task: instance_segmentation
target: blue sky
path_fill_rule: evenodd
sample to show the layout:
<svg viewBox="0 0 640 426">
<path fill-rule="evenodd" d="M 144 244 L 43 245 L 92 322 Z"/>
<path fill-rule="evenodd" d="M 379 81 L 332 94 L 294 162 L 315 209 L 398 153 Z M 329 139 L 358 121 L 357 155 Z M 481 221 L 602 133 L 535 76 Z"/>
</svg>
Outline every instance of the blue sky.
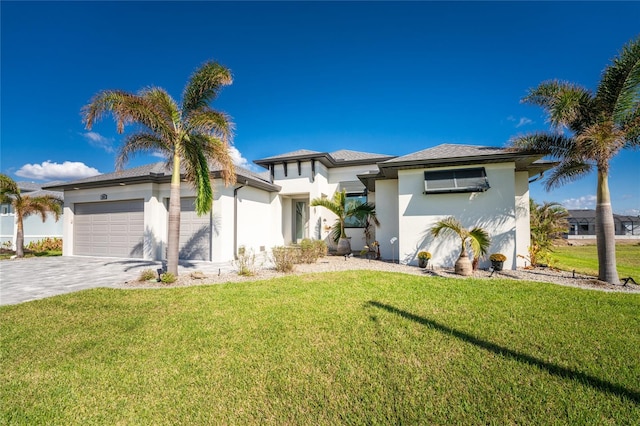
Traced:
<svg viewBox="0 0 640 426">
<path fill-rule="evenodd" d="M 115 153 L 122 139 L 109 117 L 89 131 L 82 126 L 80 110 L 99 89 L 121 89 L 134 92 L 149 85 L 162 86 L 178 99 L 191 72 L 206 60 L 214 59 L 232 69 L 234 81 L 213 104 L 233 117 L 236 128 L 234 140 L 239 164 L 302 148 L 325 152 L 348 149 L 399 156 L 444 143 L 504 146 L 513 136 L 548 128 L 541 109 L 519 103 L 528 89 L 547 79 L 560 78 L 594 89 L 604 68 L 626 42 L 640 34 L 640 2 L 551 2 L 471 2 L 346 3 L 330 2 L 193 2 L 1 2 L 1 171 L 21 181 L 67 180 L 114 170 Z M 614 212 L 640 215 L 639 151 L 626 151 L 613 160 L 610 181 Z M 538 201 L 559 201 L 569 208 L 594 208 L 596 176 L 591 176 L 547 193 L 539 182 L 531 185 L 531 196 Z M 159 160 L 151 156 L 134 158 L 130 167 Z"/>
</svg>

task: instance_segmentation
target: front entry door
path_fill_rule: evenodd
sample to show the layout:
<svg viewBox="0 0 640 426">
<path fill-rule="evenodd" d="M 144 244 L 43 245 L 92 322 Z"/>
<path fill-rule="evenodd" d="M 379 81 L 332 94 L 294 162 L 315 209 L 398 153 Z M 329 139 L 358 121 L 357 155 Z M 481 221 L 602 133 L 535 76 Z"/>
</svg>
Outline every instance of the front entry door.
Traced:
<svg viewBox="0 0 640 426">
<path fill-rule="evenodd" d="M 303 239 L 308 237 L 307 233 L 308 223 L 308 202 L 304 201 L 296 200 L 294 204 L 294 234 L 293 243 L 299 243 Z"/>
</svg>

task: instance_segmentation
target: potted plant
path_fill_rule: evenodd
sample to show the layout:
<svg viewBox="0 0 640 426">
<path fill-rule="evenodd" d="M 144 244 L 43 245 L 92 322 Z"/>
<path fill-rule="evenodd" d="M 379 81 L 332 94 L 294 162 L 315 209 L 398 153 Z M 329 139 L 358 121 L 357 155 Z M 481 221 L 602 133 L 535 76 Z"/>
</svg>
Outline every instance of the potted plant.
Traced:
<svg viewBox="0 0 640 426">
<path fill-rule="evenodd" d="M 369 219 L 377 226 L 380 224 L 376 217 L 375 206 L 371 203 L 353 202 L 355 203 L 347 203 L 347 199 L 346 190 L 340 192 L 336 192 L 331 200 L 321 197 L 311 200 L 310 206 L 320 206 L 327 209 L 337 216 L 337 219 L 333 226 L 331 234 L 332 240 L 338 244 L 337 253 L 341 255 L 352 253 L 349 239 L 346 235 L 345 230 L 345 220 L 350 217 L 356 217 L 360 219 Z"/>
<path fill-rule="evenodd" d="M 421 268 L 426 268 L 428 262 L 431 258 L 432 257 L 430 252 L 426 251 L 420 251 L 417 256 L 418 260 L 418 266 Z"/>
<path fill-rule="evenodd" d="M 500 253 L 495 253 L 490 255 L 489 260 L 491 261 L 492 267 L 495 271 L 502 271 L 503 269 L 503 265 L 506 260 L 506 256 Z"/>
<path fill-rule="evenodd" d="M 434 237 L 438 237 L 442 233 L 453 235 L 457 235 L 461 241 L 461 251 L 458 259 L 455 264 L 455 273 L 460 275 L 467 276 L 472 275 L 472 264 L 467 253 L 467 247 L 469 244 L 475 256 L 480 256 L 485 255 L 490 245 L 490 239 L 486 230 L 477 226 L 469 230 L 463 227 L 461 223 L 454 217 L 449 217 L 437 222 L 431 229 L 431 233 Z"/>
</svg>

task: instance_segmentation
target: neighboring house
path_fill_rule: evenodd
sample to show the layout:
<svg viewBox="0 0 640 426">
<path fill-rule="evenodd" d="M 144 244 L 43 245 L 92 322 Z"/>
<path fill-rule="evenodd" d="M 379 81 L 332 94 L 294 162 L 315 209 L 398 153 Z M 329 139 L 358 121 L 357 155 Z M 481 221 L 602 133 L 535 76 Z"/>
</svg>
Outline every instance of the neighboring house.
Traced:
<svg viewBox="0 0 640 426">
<path fill-rule="evenodd" d="M 596 234 L 595 227 L 595 220 L 596 212 L 592 209 L 586 209 L 582 210 L 568 210 L 569 216 L 567 219 L 569 223 L 569 232 L 564 236 L 569 239 L 595 238 Z M 616 238 L 621 239 L 627 238 L 632 239 L 640 239 L 640 217 L 636 216 L 629 216 L 614 214 L 614 222 Z"/>
<path fill-rule="evenodd" d="M 480 225 L 488 230 L 492 238 L 491 252 L 501 252 L 509 257 L 505 267 L 515 268 L 519 254 L 526 254 L 529 243 L 529 178 L 553 166 L 539 160 L 541 155 L 501 148 L 446 144 L 402 157 L 343 150 L 330 153 L 301 150 L 254 161 L 269 171 L 259 174 L 237 167 L 237 185 L 224 188 L 217 169 L 213 168 L 214 199 L 212 213 L 200 218 L 193 211 L 194 192 L 188 184 L 182 186 L 181 259 L 227 262 L 233 259 L 239 246 L 243 246 L 258 253 L 267 251 L 274 246 L 295 243 L 304 238 L 327 240 L 336 217 L 325 209 L 308 205 L 316 197 L 330 197 L 337 191 L 345 190 L 351 199 L 375 203 L 380 226 L 376 228 L 373 238 L 379 241 L 382 258 L 417 264 L 416 253 L 423 249 L 432 251 L 435 266 L 452 266 L 459 252 L 459 243 L 452 238 L 433 240 L 428 231 L 438 220 L 453 215 L 466 226 Z M 82 255 L 130 258 L 161 259 L 165 258 L 170 174 L 163 162 L 48 187 L 65 192 L 64 225 L 64 255 Z M 354 252 L 365 246 L 363 223 L 350 222 L 347 229 Z"/>
<path fill-rule="evenodd" d="M 41 240 L 45 238 L 62 238 L 63 232 L 63 224 L 62 215 L 57 222 L 51 213 L 47 213 L 47 217 L 44 223 L 40 215 L 31 215 L 25 218 L 23 223 L 24 227 L 24 241 L 25 247 L 31 242 Z M 0 245 L 10 242 L 15 250 L 15 244 L 17 231 L 15 210 L 11 204 L 0 204 Z M 35 197 L 45 195 L 51 195 L 63 200 L 63 192 L 43 190 L 40 184 L 25 182 L 16 182 L 22 195 L 27 195 L 31 197 Z M 51 182 L 43 185 L 56 185 L 61 182 Z"/>
</svg>

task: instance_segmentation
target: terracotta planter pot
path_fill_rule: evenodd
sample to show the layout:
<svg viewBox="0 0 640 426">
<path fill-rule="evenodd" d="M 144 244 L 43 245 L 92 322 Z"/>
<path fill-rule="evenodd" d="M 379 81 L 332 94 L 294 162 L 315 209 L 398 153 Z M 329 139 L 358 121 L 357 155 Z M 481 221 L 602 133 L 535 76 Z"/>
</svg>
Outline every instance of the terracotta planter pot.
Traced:
<svg viewBox="0 0 640 426">
<path fill-rule="evenodd" d="M 348 237 L 346 238 L 340 238 L 338 242 L 337 249 L 337 254 L 340 255 L 345 255 L 351 253 L 350 239 Z"/>
<path fill-rule="evenodd" d="M 459 257 L 455 264 L 455 273 L 459 275 L 466 276 L 471 276 L 473 273 L 472 263 L 466 254 Z"/>
</svg>

